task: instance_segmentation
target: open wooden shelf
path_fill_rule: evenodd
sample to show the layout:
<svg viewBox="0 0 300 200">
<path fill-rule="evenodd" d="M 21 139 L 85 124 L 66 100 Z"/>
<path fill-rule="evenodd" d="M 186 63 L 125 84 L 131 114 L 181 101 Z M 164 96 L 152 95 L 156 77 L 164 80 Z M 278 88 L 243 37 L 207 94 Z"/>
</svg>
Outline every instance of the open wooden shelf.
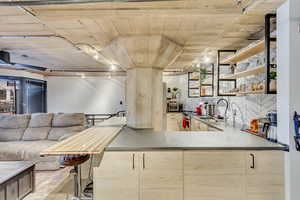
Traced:
<svg viewBox="0 0 300 200">
<path fill-rule="evenodd" d="M 266 92 L 263 90 L 259 90 L 255 91 L 251 91 L 241 92 L 237 92 L 225 93 L 221 95 L 239 95 L 254 94 L 263 94 Z"/>
<path fill-rule="evenodd" d="M 188 89 L 200 89 L 200 86 L 193 86 Z"/>
<path fill-rule="evenodd" d="M 257 43 L 248 47 L 248 48 L 243 49 L 235 54 L 221 61 L 222 64 L 227 64 L 236 63 L 244 60 L 248 58 L 264 51 L 265 47 L 265 40 L 262 40 Z"/>
<path fill-rule="evenodd" d="M 240 92 L 235 93 L 239 95 L 252 94 L 261 94 L 265 93 L 265 90 L 259 90 L 255 91 L 252 91 Z"/>
<path fill-rule="evenodd" d="M 199 78 L 190 78 L 189 81 L 199 81 Z"/>
<path fill-rule="evenodd" d="M 223 79 L 234 79 L 241 78 L 253 75 L 257 75 L 263 73 L 265 70 L 265 66 L 261 65 L 263 66 L 260 66 L 247 70 L 233 74 L 224 76 Z"/>
</svg>

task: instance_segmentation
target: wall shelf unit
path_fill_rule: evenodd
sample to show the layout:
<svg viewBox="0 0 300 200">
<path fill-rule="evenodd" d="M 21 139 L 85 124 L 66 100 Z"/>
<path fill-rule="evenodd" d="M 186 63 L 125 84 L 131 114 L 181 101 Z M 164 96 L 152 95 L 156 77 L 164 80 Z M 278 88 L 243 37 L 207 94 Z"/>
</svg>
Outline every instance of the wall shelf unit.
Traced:
<svg viewBox="0 0 300 200">
<path fill-rule="evenodd" d="M 188 97 L 191 98 L 199 98 L 200 96 L 200 74 L 197 70 L 196 72 L 188 72 Z"/>
<path fill-rule="evenodd" d="M 188 75 L 188 97 L 190 98 L 209 97 L 213 97 L 214 95 L 214 64 L 210 64 L 209 66 L 204 66 L 204 68 L 200 67 L 199 71 L 193 72 L 189 72 Z"/>
<path fill-rule="evenodd" d="M 230 96 L 252 94 L 276 94 L 276 87 L 271 88 L 274 82 L 271 78 L 271 74 L 276 77 L 276 69 L 277 65 L 271 62 L 271 48 L 276 47 L 276 37 L 271 37 L 271 32 L 272 20 L 276 18 L 276 14 L 267 14 L 265 17 L 265 38 L 252 45 L 239 51 L 235 50 L 219 50 L 218 53 L 218 96 Z M 220 69 L 225 66 L 229 69 L 233 65 L 237 63 L 245 60 L 253 56 L 260 54 L 263 51 L 265 55 L 265 64 L 240 72 L 232 74 L 225 74 L 221 76 Z M 264 90 L 243 92 L 233 92 L 234 90 L 238 91 L 236 83 L 237 79 L 244 78 L 250 76 L 261 75 L 259 74 L 264 74 L 265 78 L 264 84 L 265 84 Z M 228 81 L 227 82 L 231 81 L 235 83 L 235 88 L 222 93 L 220 90 L 220 83 Z M 225 58 L 221 57 L 221 53 L 230 53 L 234 54 Z"/>
<path fill-rule="evenodd" d="M 230 66 L 230 64 L 225 64 L 221 62 L 221 58 L 223 54 L 234 53 L 236 53 L 236 50 L 218 50 L 217 59 L 217 68 L 217 96 L 236 96 L 236 94 L 232 92 L 223 90 L 223 85 L 225 84 L 227 88 L 231 85 L 231 90 L 234 90 L 236 87 L 237 86 L 236 79 L 227 79 L 223 77 L 222 79 L 221 74 L 221 70 L 223 70 L 225 68 L 229 68 Z"/>
<path fill-rule="evenodd" d="M 248 58 L 258 54 L 264 51 L 265 49 L 265 40 L 262 40 L 257 43 L 247 48 L 237 52 L 237 53 L 233 55 L 228 57 L 221 61 L 221 63 L 226 64 L 230 64 L 239 62 L 244 60 Z"/>
<path fill-rule="evenodd" d="M 263 90 L 257 90 L 255 91 L 250 91 L 242 92 L 238 92 L 235 94 L 240 95 L 253 94 L 262 94 L 266 92 Z"/>
</svg>

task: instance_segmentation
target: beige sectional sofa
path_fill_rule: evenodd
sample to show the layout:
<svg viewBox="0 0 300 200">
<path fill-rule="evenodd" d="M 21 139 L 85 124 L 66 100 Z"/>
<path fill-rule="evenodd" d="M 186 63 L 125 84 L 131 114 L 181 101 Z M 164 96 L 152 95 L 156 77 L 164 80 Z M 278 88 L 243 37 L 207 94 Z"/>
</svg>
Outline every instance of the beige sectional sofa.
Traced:
<svg viewBox="0 0 300 200">
<path fill-rule="evenodd" d="M 55 156 L 45 157 L 40 157 L 39 153 L 54 144 L 84 130 L 85 128 L 85 115 L 81 113 L 64 114 L 42 113 L 36 113 L 38 114 L 26 115 L 0 115 L 0 161 L 15 160 L 27 160 L 36 162 L 36 170 L 55 170 L 59 168 L 59 158 Z"/>
</svg>

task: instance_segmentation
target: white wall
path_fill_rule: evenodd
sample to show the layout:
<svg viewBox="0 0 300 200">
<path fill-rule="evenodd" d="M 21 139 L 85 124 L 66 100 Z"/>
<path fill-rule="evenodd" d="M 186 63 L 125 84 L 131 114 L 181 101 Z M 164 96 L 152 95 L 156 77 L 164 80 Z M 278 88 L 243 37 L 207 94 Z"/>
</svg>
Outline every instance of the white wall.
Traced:
<svg viewBox="0 0 300 200">
<path fill-rule="evenodd" d="M 106 76 L 101 76 L 97 77 L 88 77 L 84 78 L 76 77 L 47 77 L 48 89 L 47 100 L 48 108 L 48 112 L 64 112 L 68 113 L 73 112 L 82 112 L 88 114 L 115 113 L 118 111 L 125 109 L 125 81 L 126 77 L 116 76 L 109 78 Z M 123 101 L 123 105 L 120 105 L 120 101 Z"/>
<path fill-rule="evenodd" d="M 294 111 L 298 111 L 300 114 L 300 94 L 299 90 L 300 80 L 300 58 L 299 54 L 300 50 L 300 34 L 298 30 L 300 22 L 300 0 L 289 0 L 282 6 L 278 10 L 277 14 L 278 18 L 277 27 L 278 42 L 277 46 L 278 50 L 278 103 L 277 107 L 278 111 L 278 129 L 279 139 L 284 142 L 290 145 L 290 152 L 286 154 L 286 163 L 285 167 L 286 175 L 286 200 L 299 200 L 300 196 L 299 192 L 300 182 L 300 152 L 295 151 L 295 142 L 293 141 L 294 131 L 294 127 L 292 119 Z"/>
</svg>

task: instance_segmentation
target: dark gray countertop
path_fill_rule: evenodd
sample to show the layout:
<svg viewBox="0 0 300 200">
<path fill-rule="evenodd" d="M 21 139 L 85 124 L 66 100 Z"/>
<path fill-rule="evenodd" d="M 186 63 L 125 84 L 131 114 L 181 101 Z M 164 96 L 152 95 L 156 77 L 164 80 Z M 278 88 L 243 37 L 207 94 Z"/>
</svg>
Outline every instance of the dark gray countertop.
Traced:
<svg viewBox="0 0 300 200">
<path fill-rule="evenodd" d="M 184 132 L 154 132 L 150 130 L 136 130 L 126 127 L 124 127 L 117 137 L 112 142 L 106 149 L 110 151 L 126 151 L 149 150 L 175 149 L 186 150 L 198 149 L 201 150 L 284 150 L 287 148 L 279 144 L 272 143 L 264 139 L 241 131 L 230 127 L 223 128 L 223 131 Z"/>
</svg>

